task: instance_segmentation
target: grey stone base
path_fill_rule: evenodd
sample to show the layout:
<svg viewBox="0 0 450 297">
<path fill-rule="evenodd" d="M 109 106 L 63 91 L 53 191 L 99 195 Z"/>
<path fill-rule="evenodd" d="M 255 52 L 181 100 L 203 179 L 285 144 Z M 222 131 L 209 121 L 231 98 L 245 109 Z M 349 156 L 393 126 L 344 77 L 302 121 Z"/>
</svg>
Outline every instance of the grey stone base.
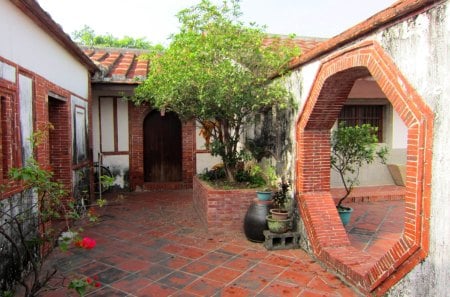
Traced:
<svg viewBox="0 0 450 297">
<path fill-rule="evenodd" d="M 263 233 L 265 237 L 264 247 L 269 250 L 275 250 L 290 249 L 299 248 L 299 244 L 300 234 L 299 232 L 288 232 L 279 234 L 270 232 L 269 230 L 264 230 Z"/>
</svg>

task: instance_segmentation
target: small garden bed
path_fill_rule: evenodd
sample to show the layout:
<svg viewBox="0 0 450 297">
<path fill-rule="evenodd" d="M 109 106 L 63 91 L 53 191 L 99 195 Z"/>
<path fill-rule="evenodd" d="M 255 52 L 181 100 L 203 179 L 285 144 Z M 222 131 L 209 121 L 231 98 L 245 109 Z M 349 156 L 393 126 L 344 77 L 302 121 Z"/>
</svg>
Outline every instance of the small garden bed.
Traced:
<svg viewBox="0 0 450 297">
<path fill-rule="evenodd" d="M 214 188 L 207 182 L 202 180 L 196 176 L 193 177 L 193 201 L 194 207 L 209 231 L 216 233 L 230 231 L 240 231 L 243 227 L 243 220 L 247 210 L 253 200 L 256 199 L 255 189 L 240 189 L 236 188 L 232 189 L 226 189 Z"/>
</svg>

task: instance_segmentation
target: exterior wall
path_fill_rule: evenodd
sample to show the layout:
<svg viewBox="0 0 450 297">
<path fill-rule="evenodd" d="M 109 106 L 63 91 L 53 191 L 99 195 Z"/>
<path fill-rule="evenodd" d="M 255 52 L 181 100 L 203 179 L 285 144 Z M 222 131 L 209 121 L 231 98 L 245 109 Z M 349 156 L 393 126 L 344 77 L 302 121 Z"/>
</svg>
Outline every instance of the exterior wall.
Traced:
<svg viewBox="0 0 450 297">
<path fill-rule="evenodd" d="M 299 116 L 312 111 L 303 109 L 307 96 L 314 96 L 311 86 L 316 77 L 317 70 L 321 62 L 327 61 L 332 54 L 342 53 L 344 48 L 363 43 L 365 41 L 376 40 L 394 63 L 391 67 L 392 72 L 399 70 L 414 89 L 394 77 L 390 77 L 391 82 L 398 84 L 398 90 L 408 95 L 401 104 L 415 102 L 415 92 L 423 99 L 434 115 L 434 123 L 421 122 L 423 131 L 433 131 L 427 132 L 420 144 L 433 149 L 432 159 L 429 151 L 424 159 L 418 158 L 417 173 L 423 171 L 428 178 L 432 176 L 431 183 L 424 182 L 423 189 L 420 185 L 422 180 L 414 174 L 408 177 L 409 182 L 417 182 L 417 189 L 412 191 L 408 190 L 406 196 L 408 208 L 421 209 L 421 215 L 406 216 L 417 226 L 415 230 L 404 231 L 417 241 L 420 236 L 418 246 L 428 255 L 423 261 L 419 261 L 416 254 L 401 266 L 392 271 L 405 274 L 399 282 L 397 277 L 387 279 L 374 294 L 379 294 L 390 288 L 387 296 L 445 296 L 448 290 L 447 285 L 450 278 L 450 268 L 448 258 L 450 251 L 450 238 L 442 234 L 450 234 L 450 227 L 446 222 L 450 214 L 450 181 L 447 173 L 450 169 L 450 157 L 448 153 L 450 124 L 444 113 L 449 109 L 448 97 L 450 93 L 450 86 L 447 82 L 450 77 L 450 39 L 450 16 L 449 1 L 444 1 L 425 11 L 377 31 L 351 43 L 333 50 L 330 54 L 303 65 L 295 71 L 288 80 L 288 85 L 293 91 L 299 105 Z M 391 140 L 395 160 L 406 163 L 404 152 L 406 141 L 419 130 L 410 126 L 408 132 L 398 114 L 393 113 L 392 121 Z M 330 200 L 323 191 L 318 195 L 305 196 L 300 208 L 305 210 L 314 208 L 316 202 L 322 210 L 318 212 L 324 217 L 323 206 Z M 315 132 L 312 139 L 297 145 L 297 149 L 316 140 L 316 148 L 324 140 Z M 309 238 L 309 245 L 313 250 L 318 247 L 311 243 L 311 233 L 306 234 L 309 228 L 303 228 L 304 237 Z M 298 191 L 304 191 L 304 183 L 311 181 L 297 180 Z M 408 151 L 415 150 L 418 144 L 408 142 Z M 337 252 L 334 256 L 329 249 L 328 260 L 340 258 Z M 419 105 L 418 109 L 412 108 L 416 112 L 428 112 L 424 107 Z M 416 200 L 410 200 L 410 196 L 416 193 L 421 193 Z M 346 268 L 345 259 L 335 265 Z M 408 138 L 396 137 L 395 133 L 408 136 Z M 325 245 L 331 243 L 331 239 L 318 245 Z M 345 275 L 352 277 L 353 271 L 349 271 Z M 390 97 L 395 96 L 390 88 Z M 364 262 L 364 258 L 358 258 L 359 262 Z M 431 191 L 427 190 L 430 185 Z"/>
<path fill-rule="evenodd" d="M 82 65 L 60 45 L 37 26 L 24 14 L 8 0 L 0 0 L 0 35 L 2 38 L 2 43 L 0 47 L 0 56 L 10 61 L 12 61 L 32 72 L 37 73 L 44 77 L 51 82 L 75 94 L 84 98 L 88 98 L 89 83 L 89 74 L 85 67 Z"/>
<path fill-rule="evenodd" d="M 114 177 L 113 187 L 120 189 L 129 189 L 130 154 L 129 115 L 129 102 L 119 98 L 132 95 L 135 85 L 118 85 L 114 84 L 96 85 L 94 83 L 93 90 L 92 117 L 93 147 L 93 162 L 99 162 L 99 153 L 101 153 L 101 161 L 104 166 L 108 167 Z"/>
<path fill-rule="evenodd" d="M 143 143 L 144 145 L 143 126 L 144 120 L 147 115 L 152 109 L 152 108 L 146 105 L 135 106 L 130 104 L 129 108 L 130 112 L 130 183 L 130 187 L 132 190 L 141 189 L 175 189 L 192 188 L 192 179 L 196 171 L 195 148 L 195 134 L 196 130 L 194 121 L 182 122 L 182 182 L 160 183 L 144 183 L 144 166 Z"/>
<path fill-rule="evenodd" d="M 430 248 L 428 257 L 416 267 L 388 292 L 388 296 L 446 296 L 448 292 L 448 282 L 450 278 L 450 263 L 447 258 L 450 253 L 450 226 L 447 222 L 450 215 L 450 180 L 448 176 L 450 172 L 450 156 L 448 152 L 450 145 L 449 133 L 450 129 L 450 122 L 448 118 L 450 87 L 449 81 L 450 75 L 450 1 L 445 1 L 434 8 L 384 30 L 374 36 L 395 61 L 398 67 L 432 110 L 435 116 L 433 135 L 433 158 L 431 166 L 432 170 L 431 193 L 431 212 L 429 242 Z"/>
<path fill-rule="evenodd" d="M 14 215 L 18 210 L 26 208 L 31 201 L 33 194 L 23 188 L 21 184 L 8 180 L 8 169 L 25 165 L 27 160 L 33 153 L 29 138 L 34 132 L 48 129 L 49 137 L 37 146 L 34 152 L 34 157 L 43 168 L 53 171 L 54 180 L 62 183 L 69 192 L 69 198 L 74 195 L 74 186 L 78 184 L 77 172 L 88 166 L 88 115 L 90 86 L 88 70 L 38 27 L 8 1 L 0 0 L 0 35 L 2 42 L 0 49 L 0 91 L 1 99 L 0 131 L 1 185 L 6 186 L 2 191 L 0 200 L 3 210 L 9 206 L 9 211 Z M 84 107 L 86 122 L 76 124 L 75 105 Z M 74 162 L 76 156 L 72 153 L 84 151 L 84 159 Z M 77 144 L 75 151 L 73 144 L 74 136 L 79 127 L 85 133 L 77 134 Z M 0 242 L 2 253 L 9 249 L 4 242 Z M 0 285 L 7 278 L 0 274 Z M 7 259 L 8 255 L 2 254 L 1 259 Z M 23 230 L 32 233 L 38 230 Z M 2 268 L 8 261 L 2 261 Z M 55 128 L 48 128 L 49 123 Z"/>
</svg>

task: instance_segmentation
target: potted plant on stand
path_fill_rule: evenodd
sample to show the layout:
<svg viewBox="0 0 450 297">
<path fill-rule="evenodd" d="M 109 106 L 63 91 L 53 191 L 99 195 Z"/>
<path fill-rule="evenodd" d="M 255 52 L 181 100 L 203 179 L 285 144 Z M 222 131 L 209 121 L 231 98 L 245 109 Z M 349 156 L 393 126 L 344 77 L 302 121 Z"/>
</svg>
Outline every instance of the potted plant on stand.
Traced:
<svg viewBox="0 0 450 297">
<path fill-rule="evenodd" d="M 274 219 L 287 219 L 289 215 L 288 208 L 289 197 L 288 194 L 290 186 L 290 183 L 283 180 L 280 184 L 279 186 L 279 190 L 275 192 L 272 198 L 274 208 L 270 209 L 270 213 Z"/>
<path fill-rule="evenodd" d="M 280 184 L 279 190 L 275 192 L 272 199 L 275 207 L 270 210 L 270 214 L 266 218 L 268 227 L 271 232 L 276 233 L 284 233 L 288 231 L 291 227 L 291 218 L 289 217 L 288 204 L 290 198 L 288 194 L 290 185 L 289 183 L 283 180 Z"/>
<path fill-rule="evenodd" d="M 363 165 L 372 163 L 377 156 L 381 163 L 385 164 L 386 158 L 388 151 L 386 147 L 377 148 L 378 141 L 377 132 L 378 128 L 374 127 L 369 124 L 365 124 L 353 126 L 348 126 L 342 121 L 332 133 L 331 142 L 331 168 L 337 171 L 344 186 L 345 190 L 344 196 L 340 198 L 336 206 L 344 226 L 349 222 L 351 213 L 353 209 L 342 205 L 343 201 L 348 198 L 355 185 L 359 184 L 359 175 L 360 169 Z"/>
</svg>

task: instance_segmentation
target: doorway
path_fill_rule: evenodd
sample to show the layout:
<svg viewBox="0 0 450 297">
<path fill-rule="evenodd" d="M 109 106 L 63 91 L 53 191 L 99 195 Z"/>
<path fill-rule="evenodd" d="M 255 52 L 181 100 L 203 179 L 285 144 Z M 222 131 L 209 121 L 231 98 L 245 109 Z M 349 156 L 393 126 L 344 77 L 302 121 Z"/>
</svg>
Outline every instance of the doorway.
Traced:
<svg viewBox="0 0 450 297">
<path fill-rule="evenodd" d="M 182 180 L 182 127 L 181 122 L 176 113 L 172 112 L 166 112 L 163 116 L 158 110 L 154 110 L 146 116 L 144 123 L 144 182 L 176 182 Z"/>
</svg>

